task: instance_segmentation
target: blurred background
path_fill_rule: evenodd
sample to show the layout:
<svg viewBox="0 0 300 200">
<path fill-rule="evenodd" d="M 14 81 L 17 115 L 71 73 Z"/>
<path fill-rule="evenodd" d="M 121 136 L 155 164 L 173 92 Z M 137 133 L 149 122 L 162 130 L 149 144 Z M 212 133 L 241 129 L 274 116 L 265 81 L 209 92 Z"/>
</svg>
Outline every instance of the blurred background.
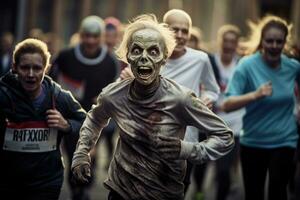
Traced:
<svg viewBox="0 0 300 200">
<path fill-rule="evenodd" d="M 161 20 L 164 13 L 171 8 L 180 8 L 189 13 L 193 20 L 193 24 L 201 29 L 203 33 L 203 41 L 209 44 L 216 38 L 217 30 L 221 25 L 229 23 L 237 25 L 242 31 L 242 35 L 247 33 L 247 29 L 246 20 L 256 20 L 268 13 L 275 14 L 293 23 L 294 29 L 295 40 L 298 40 L 300 29 L 300 0 L 11 0 L 7 0 L 0 4 L 0 21 L 1 19 L 0 33 L 7 32 L 11 32 L 15 37 L 15 43 L 29 36 L 30 32 L 34 29 L 46 33 L 48 38 L 51 37 L 51 48 L 54 53 L 68 44 L 72 34 L 78 30 L 81 20 L 85 17 L 92 14 L 104 18 L 111 16 L 118 18 L 121 22 L 126 23 L 135 16 L 144 13 L 154 13 Z"/>
<path fill-rule="evenodd" d="M 197 35 L 202 34 L 197 39 L 201 40 L 201 48 L 210 52 L 216 52 L 216 43 L 218 29 L 225 24 L 233 24 L 240 28 L 242 37 L 247 37 L 249 30 L 247 23 L 249 20 L 255 22 L 267 14 L 273 14 L 281 17 L 293 24 L 293 39 L 294 43 L 300 46 L 299 42 L 300 32 L 300 0 L 4 0 L 0 5 L 0 35 L 6 39 L 1 40 L 0 56 L 6 52 L 3 49 L 10 53 L 16 43 L 28 37 L 32 37 L 40 39 L 46 42 L 53 57 L 55 57 L 59 51 L 79 41 L 75 34 L 79 29 L 81 20 L 87 16 L 92 15 L 97 15 L 103 19 L 111 16 L 119 19 L 121 23 L 126 25 L 128 21 L 141 14 L 148 13 L 154 13 L 161 22 L 163 16 L 169 9 L 176 8 L 185 10 L 192 18 L 193 25 L 201 29 Z M 107 170 L 111 155 L 111 152 L 104 147 L 104 141 L 100 140 L 97 157 L 99 162 L 97 166 L 95 183 L 90 191 L 91 199 L 106 199 L 107 191 L 102 184 L 107 175 Z M 207 200 L 215 199 L 215 185 L 213 177 L 213 167 L 209 167 L 204 179 L 203 189 Z M 238 172 L 233 181 L 228 199 L 243 199 L 243 192 L 240 167 L 234 170 Z M 60 200 L 71 199 L 69 188 L 65 180 L 62 190 Z M 186 200 L 192 200 L 195 192 L 194 181 L 188 192 Z M 113 140 L 118 136 L 115 134 Z M 66 167 L 68 161 L 65 159 Z"/>
</svg>

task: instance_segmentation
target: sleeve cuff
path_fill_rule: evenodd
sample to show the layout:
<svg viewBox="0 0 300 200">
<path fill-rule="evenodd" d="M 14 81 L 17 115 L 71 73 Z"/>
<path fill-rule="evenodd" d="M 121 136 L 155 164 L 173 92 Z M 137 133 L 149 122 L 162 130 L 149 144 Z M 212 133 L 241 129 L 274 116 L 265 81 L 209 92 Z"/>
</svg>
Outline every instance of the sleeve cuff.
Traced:
<svg viewBox="0 0 300 200">
<path fill-rule="evenodd" d="M 208 91 L 204 91 L 201 96 L 206 97 L 210 99 L 214 102 L 216 102 L 217 101 L 219 97 L 219 93 L 215 93 Z"/>
<path fill-rule="evenodd" d="M 81 165 L 85 164 L 90 165 L 91 161 L 90 156 L 82 153 L 77 153 L 75 152 L 72 160 L 71 169 L 73 169 L 79 165 Z"/>
<path fill-rule="evenodd" d="M 181 141 L 181 149 L 179 157 L 181 159 L 187 160 L 190 156 L 192 152 L 194 145 L 194 143 L 192 142 Z"/>
</svg>

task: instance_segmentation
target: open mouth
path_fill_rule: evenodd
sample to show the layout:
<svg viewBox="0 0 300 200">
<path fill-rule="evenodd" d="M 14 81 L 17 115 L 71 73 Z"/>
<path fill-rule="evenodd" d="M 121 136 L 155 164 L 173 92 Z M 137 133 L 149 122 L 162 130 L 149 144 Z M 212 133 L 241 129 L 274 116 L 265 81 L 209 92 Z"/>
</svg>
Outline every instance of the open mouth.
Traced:
<svg viewBox="0 0 300 200">
<path fill-rule="evenodd" d="M 141 66 L 143 67 L 138 67 L 138 70 L 137 71 L 140 77 L 142 78 L 146 78 L 150 77 L 153 71 L 154 70 L 150 67 L 149 67 Z"/>
<path fill-rule="evenodd" d="M 276 56 L 280 55 L 281 52 L 279 51 L 271 51 L 268 53 L 272 56 Z"/>
<path fill-rule="evenodd" d="M 26 80 L 25 82 L 28 84 L 34 84 L 36 82 L 33 80 Z"/>
<path fill-rule="evenodd" d="M 26 88 L 30 88 L 34 87 L 36 82 L 32 80 L 25 80 L 27 81 L 23 81 L 25 82 L 25 86 Z"/>
</svg>

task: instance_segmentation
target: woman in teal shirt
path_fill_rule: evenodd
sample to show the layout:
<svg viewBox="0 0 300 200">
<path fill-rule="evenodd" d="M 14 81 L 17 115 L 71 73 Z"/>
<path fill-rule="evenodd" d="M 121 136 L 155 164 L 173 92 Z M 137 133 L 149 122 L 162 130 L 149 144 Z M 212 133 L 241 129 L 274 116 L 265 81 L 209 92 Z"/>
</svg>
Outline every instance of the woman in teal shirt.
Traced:
<svg viewBox="0 0 300 200">
<path fill-rule="evenodd" d="M 280 18 L 273 16 L 268 16 L 261 21 L 260 28 L 260 41 L 254 53 L 242 59 L 236 69 L 227 89 L 228 99 L 223 103 L 224 110 L 228 112 L 244 107 L 246 108 L 246 113 L 243 118 L 243 129 L 240 136 L 241 150 L 241 159 L 245 190 L 245 194 L 246 200 L 264 200 L 264 188 L 267 171 L 269 174 L 269 180 L 268 199 L 279 199 L 283 200 L 287 199 L 287 188 L 288 181 L 291 175 L 294 152 L 297 145 L 297 140 L 298 136 L 297 132 L 296 119 L 293 113 L 295 106 L 295 96 L 294 91 L 296 78 L 300 75 L 300 64 L 295 60 L 289 58 L 283 54 L 283 50 L 286 45 L 289 34 L 289 27 L 285 21 Z"/>
</svg>

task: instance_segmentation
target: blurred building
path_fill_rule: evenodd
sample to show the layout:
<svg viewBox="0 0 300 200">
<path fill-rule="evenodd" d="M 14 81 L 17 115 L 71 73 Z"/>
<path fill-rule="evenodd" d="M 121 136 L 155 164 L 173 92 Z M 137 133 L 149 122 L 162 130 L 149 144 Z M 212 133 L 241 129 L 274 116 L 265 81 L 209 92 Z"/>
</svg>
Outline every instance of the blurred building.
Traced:
<svg viewBox="0 0 300 200">
<path fill-rule="evenodd" d="M 103 18 L 110 16 L 115 16 L 125 23 L 130 19 L 139 14 L 146 13 L 153 13 L 157 15 L 161 21 L 164 13 L 171 8 L 180 8 L 185 10 L 191 15 L 194 25 L 199 27 L 203 30 L 204 40 L 209 41 L 216 38 L 216 34 L 219 27 L 226 23 L 230 23 L 238 25 L 245 34 L 247 31 L 245 20 L 249 19 L 254 21 L 267 13 L 276 14 L 286 19 L 294 24 L 294 29 L 296 37 L 300 36 L 300 0 L 4 0 L 0 6 L 0 20 L 1 18 L 0 32 L 10 31 L 16 36 L 16 40 L 18 41 L 28 36 L 29 31 L 34 28 L 39 28 L 44 32 L 51 32 L 56 36 L 60 38 L 64 45 L 68 43 L 72 34 L 78 30 L 80 20 L 84 17 L 91 14 L 96 14 Z M 53 48 L 58 48 L 59 40 L 54 41 Z"/>
</svg>

